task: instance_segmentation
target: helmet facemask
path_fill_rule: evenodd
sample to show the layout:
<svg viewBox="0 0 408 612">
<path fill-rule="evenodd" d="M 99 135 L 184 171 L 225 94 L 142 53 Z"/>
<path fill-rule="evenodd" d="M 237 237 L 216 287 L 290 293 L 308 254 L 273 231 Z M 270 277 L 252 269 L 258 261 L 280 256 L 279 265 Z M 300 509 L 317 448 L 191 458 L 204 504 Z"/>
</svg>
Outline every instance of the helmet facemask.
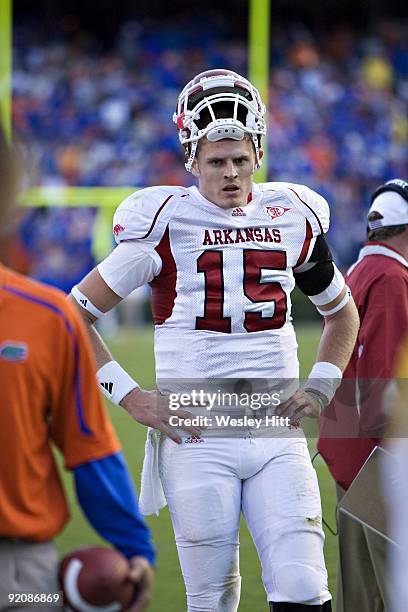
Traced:
<svg viewBox="0 0 408 612">
<path fill-rule="evenodd" d="M 229 70 L 216 70 L 202 73 L 193 79 L 183 90 L 179 97 L 177 111 L 172 118 L 178 127 L 180 143 L 186 148 L 188 159 L 185 165 L 190 172 L 196 155 L 198 142 L 201 138 L 206 137 L 211 143 L 223 139 L 242 140 L 246 133 L 250 135 L 254 145 L 257 169 L 261 164 L 260 154 L 261 136 L 266 133 L 266 125 L 264 119 L 265 107 L 262 102 L 258 92 L 249 81 Z"/>
</svg>

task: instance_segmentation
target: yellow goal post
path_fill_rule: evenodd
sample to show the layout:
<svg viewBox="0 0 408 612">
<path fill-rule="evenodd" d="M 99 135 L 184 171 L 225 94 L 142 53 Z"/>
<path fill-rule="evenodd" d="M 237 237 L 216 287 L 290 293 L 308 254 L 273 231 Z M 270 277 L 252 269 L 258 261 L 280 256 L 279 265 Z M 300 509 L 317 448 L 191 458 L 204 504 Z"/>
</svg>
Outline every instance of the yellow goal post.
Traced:
<svg viewBox="0 0 408 612">
<path fill-rule="evenodd" d="M 94 244 L 94 253 L 96 257 L 101 258 L 110 250 L 112 237 L 111 230 L 111 223 L 113 211 L 122 200 L 135 191 L 138 187 L 111 187 L 39 186 L 28 188 L 22 198 L 24 205 L 31 207 L 52 206 L 76 207 L 94 206 L 99 208 Z M 248 77 L 258 89 L 266 105 L 268 101 L 269 65 L 270 0 L 248 0 Z M 7 136 L 11 136 L 12 54 L 12 0 L 0 0 L 0 120 Z M 257 181 L 262 182 L 267 181 L 267 160 L 265 154 L 262 167 L 257 174 Z"/>
</svg>

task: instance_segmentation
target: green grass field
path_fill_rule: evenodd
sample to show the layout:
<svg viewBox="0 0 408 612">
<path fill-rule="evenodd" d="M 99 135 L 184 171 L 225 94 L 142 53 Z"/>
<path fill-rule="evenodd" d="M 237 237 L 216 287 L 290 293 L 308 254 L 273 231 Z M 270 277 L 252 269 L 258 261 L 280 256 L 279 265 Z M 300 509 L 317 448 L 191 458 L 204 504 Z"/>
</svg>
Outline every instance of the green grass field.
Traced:
<svg viewBox="0 0 408 612">
<path fill-rule="evenodd" d="M 158 552 L 158 561 L 153 602 L 150 608 L 151 612 L 182 612 L 185 608 L 185 596 L 169 514 L 165 508 L 158 518 L 154 517 L 148 520 Z M 152 330 L 147 327 L 136 331 L 127 329 L 121 331 L 109 345 L 116 358 L 136 379 L 144 388 L 154 388 L 154 368 Z M 241 534 L 241 573 L 243 577 L 240 612 L 262 612 L 267 610 L 265 594 L 261 580 L 260 567 L 254 546 L 244 523 L 242 523 Z M 144 450 L 145 429 L 136 423 L 122 410 L 111 405 L 109 410 L 121 441 L 135 484 L 139 487 L 141 469 Z M 57 540 L 58 550 L 63 554 L 80 546 L 102 542 L 86 522 L 76 502 L 70 474 L 65 474 L 65 480 L 70 501 L 72 516 L 72 520 Z M 296 327 L 299 345 L 299 357 L 302 369 L 302 375 L 306 375 L 313 364 L 320 331 L 319 325 Z M 334 528 L 334 487 L 330 476 L 322 460 L 318 458 L 314 464 L 318 474 L 321 490 L 324 517 Z M 335 537 L 327 531 L 326 536 L 325 556 L 329 574 L 330 589 L 334 596 L 337 558 L 337 542 Z M 310 453 L 314 454 L 315 440 L 312 436 L 309 443 Z"/>
</svg>

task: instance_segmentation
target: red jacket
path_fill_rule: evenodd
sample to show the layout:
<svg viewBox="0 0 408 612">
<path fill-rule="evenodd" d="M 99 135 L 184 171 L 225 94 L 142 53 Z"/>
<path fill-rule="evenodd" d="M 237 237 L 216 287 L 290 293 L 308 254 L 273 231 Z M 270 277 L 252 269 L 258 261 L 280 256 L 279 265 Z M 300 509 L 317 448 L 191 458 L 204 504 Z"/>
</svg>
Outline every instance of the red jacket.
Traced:
<svg viewBox="0 0 408 612">
<path fill-rule="evenodd" d="M 360 326 L 357 342 L 350 361 L 344 373 L 344 379 L 333 401 L 320 419 L 320 436 L 318 442 L 318 450 L 327 463 L 333 477 L 340 486 L 347 490 L 373 448 L 381 439 L 386 418 L 382 413 L 382 390 L 392 376 L 396 358 L 401 342 L 408 333 L 408 263 L 395 249 L 382 242 L 371 242 L 366 244 L 360 252 L 359 259 L 350 269 L 346 279 L 359 312 Z"/>
</svg>

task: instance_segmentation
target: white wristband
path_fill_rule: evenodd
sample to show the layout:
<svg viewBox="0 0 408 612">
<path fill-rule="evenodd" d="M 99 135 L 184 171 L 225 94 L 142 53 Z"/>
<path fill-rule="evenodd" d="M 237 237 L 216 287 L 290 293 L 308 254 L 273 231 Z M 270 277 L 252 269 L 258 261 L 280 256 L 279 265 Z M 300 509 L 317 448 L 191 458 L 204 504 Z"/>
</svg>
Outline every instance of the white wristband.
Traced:
<svg viewBox="0 0 408 612">
<path fill-rule="evenodd" d="M 81 307 L 90 312 L 94 317 L 98 318 L 104 315 L 105 313 L 101 311 L 91 302 L 89 298 L 82 293 L 76 284 L 71 290 L 71 294 Z"/>
<path fill-rule="evenodd" d="M 97 379 L 103 394 L 111 401 L 115 404 L 119 405 L 121 400 L 131 391 L 139 386 L 116 361 L 110 361 L 100 368 L 97 372 Z"/>
<path fill-rule="evenodd" d="M 324 311 L 317 307 L 316 307 L 319 313 L 323 316 L 328 316 L 334 314 L 340 310 L 347 304 L 351 297 L 351 292 L 349 288 L 347 286 L 345 294 L 340 302 L 335 306 L 329 310 Z"/>
<path fill-rule="evenodd" d="M 329 303 L 338 297 L 341 293 L 345 285 L 345 280 L 342 274 L 334 263 L 333 264 L 334 273 L 333 278 L 328 286 L 325 290 L 318 294 L 310 296 L 309 297 L 310 300 L 316 307 L 324 305 Z"/>
<path fill-rule="evenodd" d="M 331 402 L 337 389 L 341 383 L 342 379 L 342 372 L 337 366 L 329 362 L 316 362 L 313 367 L 305 384 L 304 390 L 306 391 L 310 389 L 315 391 L 327 398 L 327 403 Z"/>
</svg>

